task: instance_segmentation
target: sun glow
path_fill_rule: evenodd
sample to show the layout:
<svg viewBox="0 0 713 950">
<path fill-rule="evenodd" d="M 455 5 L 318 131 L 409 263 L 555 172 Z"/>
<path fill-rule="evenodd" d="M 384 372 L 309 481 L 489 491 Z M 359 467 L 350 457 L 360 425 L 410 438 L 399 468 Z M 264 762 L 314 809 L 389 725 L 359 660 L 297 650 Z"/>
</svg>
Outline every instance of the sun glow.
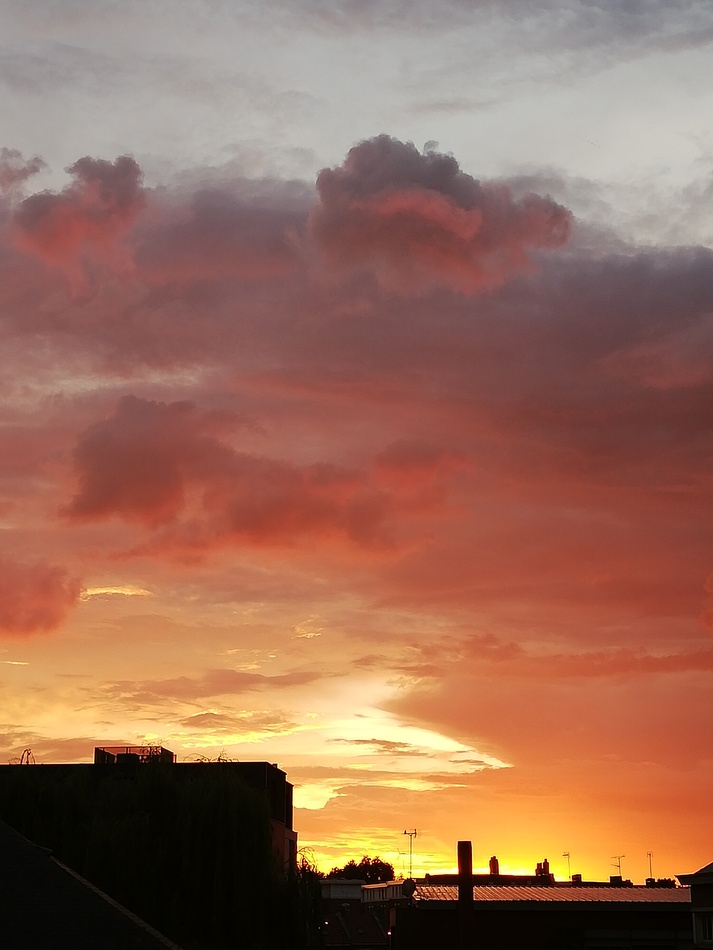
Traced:
<svg viewBox="0 0 713 950">
<path fill-rule="evenodd" d="M 80 599 L 84 601 L 99 597 L 123 596 L 128 597 L 148 597 L 152 596 L 152 592 L 146 589 L 130 584 L 128 585 L 110 585 L 85 588 L 80 595 Z"/>
</svg>

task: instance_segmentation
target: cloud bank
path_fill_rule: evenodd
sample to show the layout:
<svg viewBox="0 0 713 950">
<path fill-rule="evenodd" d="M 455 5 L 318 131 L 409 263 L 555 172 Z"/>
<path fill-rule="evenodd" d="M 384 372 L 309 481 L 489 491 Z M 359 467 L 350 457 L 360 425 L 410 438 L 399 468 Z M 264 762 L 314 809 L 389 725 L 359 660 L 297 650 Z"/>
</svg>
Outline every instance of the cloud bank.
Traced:
<svg viewBox="0 0 713 950">
<path fill-rule="evenodd" d="M 638 247 L 601 228 L 578 235 L 555 180 L 481 181 L 450 156 L 381 135 L 355 145 L 342 163 L 318 172 L 315 190 L 277 177 L 248 179 L 227 165 L 148 187 L 134 158 L 82 158 L 70 167 L 67 187 L 28 195 L 39 161 L 3 152 L 4 193 L 0 221 L 0 323 L 4 342 L 0 380 L 0 518 L 6 554 L 0 566 L 0 633 L 24 652 L 2 666 L 2 683 L 18 712 L 7 736 L 48 735 L 58 718 L 74 717 L 68 735 L 150 733 L 191 751 L 229 740 L 237 758 L 257 735 L 270 762 L 284 758 L 329 802 L 310 825 L 363 821 L 364 810 L 395 820 L 429 788 L 450 815 L 467 815 L 475 798 L 485 827 L 488 808 L 530 814 L 534 796 L 566 822 L 574 801 L 596 819 L 596 836 L 625 808 L 603 781 L 615 760 L 636 813 L 666 814 L 681 768 L 690 769 L 702 803 L 711 785 L 705 738 L 710 709 L 711 454 L 713 255 L 708 247 Z M 422 784 L 398 770 L 427 758 L 405 727 L 427 731 L 443 761 Z M 340 769 L 361 752 L 377 777 L 340 783 Z M 151 597 L 78 596 L 87 591 L 151 591 Z M 442 835 L 464 834 L 444 817 Z M 40 631 L 44 659 L 31 652 Z M 645 802 L 641 788 L 665 790 Z"/>
</svg>

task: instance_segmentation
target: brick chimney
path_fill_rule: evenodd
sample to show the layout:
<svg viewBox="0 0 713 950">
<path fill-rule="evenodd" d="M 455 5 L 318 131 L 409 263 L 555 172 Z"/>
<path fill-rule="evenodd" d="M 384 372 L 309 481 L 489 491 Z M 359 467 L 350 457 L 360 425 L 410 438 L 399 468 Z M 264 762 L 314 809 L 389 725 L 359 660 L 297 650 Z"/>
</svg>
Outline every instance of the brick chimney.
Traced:
<svg viewBox="0 0 713 950">
<path fill-rule="evenodd" d="M 460 904 L 472 903 L 473 899 L 472 853 L 472 843 L 469 841 L 458 841 L 457 847 L 458 861 L 458 900 Z"/>
</svg>

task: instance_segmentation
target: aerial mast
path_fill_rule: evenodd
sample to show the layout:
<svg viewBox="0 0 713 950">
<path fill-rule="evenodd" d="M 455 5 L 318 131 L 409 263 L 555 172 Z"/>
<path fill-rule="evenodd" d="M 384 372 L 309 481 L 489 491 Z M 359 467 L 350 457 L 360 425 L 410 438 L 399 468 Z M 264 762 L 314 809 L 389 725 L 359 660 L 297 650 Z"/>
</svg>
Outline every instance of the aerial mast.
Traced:
<svg viewBox="0 0 713 950">
<path fill-rule="evenodd" d="M 413 840 L 417 835 L 417 829 L 410 830 L 404 830 L 403 834 L 409 836 L 409 878 L 413 878 Z"/>
</svg>

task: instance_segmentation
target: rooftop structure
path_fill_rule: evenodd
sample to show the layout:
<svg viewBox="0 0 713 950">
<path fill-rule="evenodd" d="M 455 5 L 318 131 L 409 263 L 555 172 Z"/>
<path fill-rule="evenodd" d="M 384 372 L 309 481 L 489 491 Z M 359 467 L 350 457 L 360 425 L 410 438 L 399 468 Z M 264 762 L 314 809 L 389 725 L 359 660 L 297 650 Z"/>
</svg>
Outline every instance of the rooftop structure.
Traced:
<svg viewBox="0 0 713 950">
<path fill-rule="evenodd" d="M 94 765 L 101 765 L 127 764 L 131 763 L 144 764 L 158 762 L 172 764 L 176 762 L 176 755 L 169 750 L 162 747 L 151 745 L 143 746 L 116 746 L 94 747 Z"/>
</svg>

